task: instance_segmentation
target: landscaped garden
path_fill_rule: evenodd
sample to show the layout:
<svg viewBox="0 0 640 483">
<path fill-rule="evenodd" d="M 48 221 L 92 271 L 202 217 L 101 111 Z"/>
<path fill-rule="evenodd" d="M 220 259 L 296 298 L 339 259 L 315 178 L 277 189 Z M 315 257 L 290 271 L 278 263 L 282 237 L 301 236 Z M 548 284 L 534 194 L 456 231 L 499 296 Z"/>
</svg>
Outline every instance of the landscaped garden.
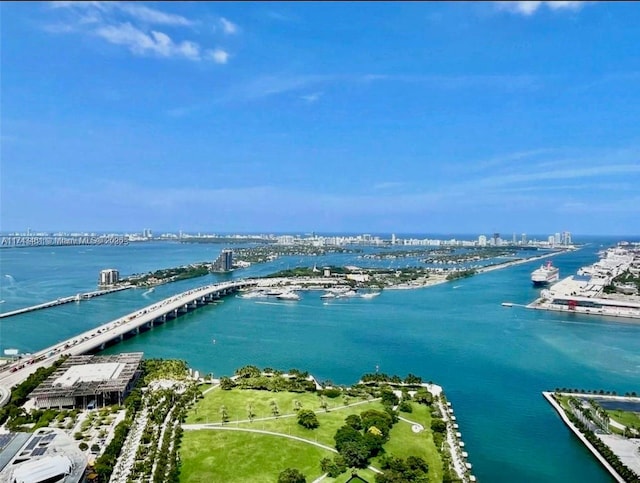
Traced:
<svg viewBox="0 0 640 483">
<path fill-rule="evenodd" d="M 409 388 L 398 378 L 394 378 L 398 387 L 392 388 L 383 378 L 348 388 L 331 387 L 320 389 L 306 385 L 304 393 L 298 389 L 306 374 L 297 373 L 292 377 L 287 374 L 262 372 L 250 366 L 236 372 L 236 377 L 209 391 L 188 411 L 180 451 L 181 468 L 180 481 L 192 483 L 210 481 L 269 481 L 297 481 L 285 478 L 283 471 L 296 469 L 308 482 L 328 473 L 324 481 L 343 483 L 355 473 L 368 482 L 415 481 L 426 482 L 457 481 L 449 469 L 443 469 L 443 457 L 438 450 L 443 442 L 442 427 L 432 431 L 432 421 L 440 413 L 418 377 Z M 283 379 L 274 385 L 290 385 L 298 391 L 254 389 L 250 387 L 269 385 L 268 380 L 273 377 Z"/>
</svg>

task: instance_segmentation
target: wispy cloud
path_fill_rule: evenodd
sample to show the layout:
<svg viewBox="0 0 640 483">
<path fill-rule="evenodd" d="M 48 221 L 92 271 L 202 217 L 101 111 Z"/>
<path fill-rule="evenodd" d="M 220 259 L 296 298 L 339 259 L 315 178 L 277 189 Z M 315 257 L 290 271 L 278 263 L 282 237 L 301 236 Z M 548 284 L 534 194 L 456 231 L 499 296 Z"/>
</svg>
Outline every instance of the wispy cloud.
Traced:
<svg viewBox="0 0 640 483">
<path fill-rule="evenodd" d="M 225 34 L 232 35 L 238 33 L 239 29 L 237 25 L 229 20 L 223 17 L 222 16 L 219 20 L 219 22 L 220 26 Z"/>
<path fill-rule="evenodd" d="M 194 24 L 194 22 L 182 16 L 164 12 L 136 3 L 114 3 L 113 5 L 123 11 L 135 18 L 143 22 L 162 25 L 185 26 L 190 26 Z"/>
<path fill-rule="evenodd" d="M 300 96 L 300 98 L 310 104 L 313 103 L 317 102 L 323 94 L 323 92 L 316 92 L 309 94 Z"/>
<path fill-rule="evenodd" d="M 200 44 L 192 40 L 176 40 L 168 34 L 151 25 L 178 28 L 190 27 L 198 23 L 183 16 L 166 12 L 137 3 L 127 2 L 52 2 L 52 8 L 68 13 L 67 18 L 45 27 L 45 30 L 51 33 L 77 33 L 96 36 L 112 44 L 126 47 L 132 54 L 140 56 L 154 56 L 160 58 L 180 58 L 192 61 L 208 60 L 220 64 L 226 64 L 231 56 L 223 48 L 203 49 Z M 226 29 L 237 28 L 230 21 Z"/>
<path fill-rule="evenodd" d="M 564 10 L 576 11 L 581 9 L 586 4 L 592 2 L 574 1 L 499 1 L 495 3 L 497 9 L 527 16 L 531 16 L 543 7 L 545 7 L 555 11 Z"/>
<path fill-rule="evenodd" d="M 200 48 L 198 44 L 190 41 L 184 41 L 176 44 L 167 34 L 156 31 L 151 31 L 149 35 L 134 27 L 128 23 L 117 25 L 110 25 L 98 28 L 95 32 L 95 34 L 113 44 L 127 46 L 132 53 L 139 55 L 154 54 L 161 57 L 182 57 L 191 60 L 200 60 Z"/>
</svg>

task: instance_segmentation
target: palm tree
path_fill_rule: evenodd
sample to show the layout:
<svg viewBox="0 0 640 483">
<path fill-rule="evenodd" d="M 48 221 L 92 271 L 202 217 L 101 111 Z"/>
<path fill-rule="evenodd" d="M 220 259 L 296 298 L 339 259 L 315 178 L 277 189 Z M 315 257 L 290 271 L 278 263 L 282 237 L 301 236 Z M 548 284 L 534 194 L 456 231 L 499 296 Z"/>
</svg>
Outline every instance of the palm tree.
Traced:
<svg viewBox="0 0 640 483">
<path fill-rule="evenodd" d="M 227 409 L 225 405 L 222 405 L 219 410 L 219 411 L 221 415 L 222 423 L 225 423 L 229 421 L 229 417 Z"/>
<path fill-rule="evenodd" d="M 293 401 L 294 411 L 294 412 L 298 412 L 302 407 L 302 405 L 299 400 L 297 400 L 297 399 Z"/>
<path fill-rule="evenodd" d="M 255 416 L 254 404 L 252 400 L 250 400 L 247 405 L 247 412 L 249 420 L 252 422 Z"/>
<path fill-rule="evenodd" d="M 273 415 L 277 418 L 279 414 L 279 410 L 277 402 L 276 403 L 275 399 L 272 399 L 270 402 L 271 411 Z"/>
</svg>

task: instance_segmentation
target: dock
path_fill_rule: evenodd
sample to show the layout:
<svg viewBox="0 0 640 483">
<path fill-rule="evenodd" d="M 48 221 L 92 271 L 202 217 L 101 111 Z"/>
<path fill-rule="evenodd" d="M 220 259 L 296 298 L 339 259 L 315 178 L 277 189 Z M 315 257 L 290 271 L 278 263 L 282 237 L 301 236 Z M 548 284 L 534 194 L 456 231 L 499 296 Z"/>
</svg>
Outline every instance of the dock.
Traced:
<svg viewBox="0 0 640 483">
<path fill-rule="evenodd" d="M 34 311 L 57 306 L 77 301 L 86 300 L 111 293 L 129 289 L 134 286 L 129 285 L 124 286 L 78 294 L 73 296 L 65 297 L 35 305 L 3 313 L 0 313 L 0 319 L 18 315 Z"/>
</svg>

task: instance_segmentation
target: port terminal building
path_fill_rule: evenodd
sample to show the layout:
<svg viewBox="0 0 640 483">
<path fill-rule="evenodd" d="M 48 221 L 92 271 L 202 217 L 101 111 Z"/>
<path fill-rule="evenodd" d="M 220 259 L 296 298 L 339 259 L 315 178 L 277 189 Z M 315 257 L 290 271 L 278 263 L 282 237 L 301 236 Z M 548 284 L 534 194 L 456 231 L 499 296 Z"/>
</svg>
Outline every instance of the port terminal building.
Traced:
<svg viewBox="0 0 640 483">
<path fill-rule="evenodd" d="M 92 409 L 114 404 L 122 404 L 124 399 L 134 386 L 141 372 L 139 368 L 143 352 L 132 352 L 105 356 L 89 355 L 78 355 L 69 357 L 55 372 L 35 389 L 29 396 L 36 407 L 41 409 L 52 408 L 63 408 Z"/>
</svg>

